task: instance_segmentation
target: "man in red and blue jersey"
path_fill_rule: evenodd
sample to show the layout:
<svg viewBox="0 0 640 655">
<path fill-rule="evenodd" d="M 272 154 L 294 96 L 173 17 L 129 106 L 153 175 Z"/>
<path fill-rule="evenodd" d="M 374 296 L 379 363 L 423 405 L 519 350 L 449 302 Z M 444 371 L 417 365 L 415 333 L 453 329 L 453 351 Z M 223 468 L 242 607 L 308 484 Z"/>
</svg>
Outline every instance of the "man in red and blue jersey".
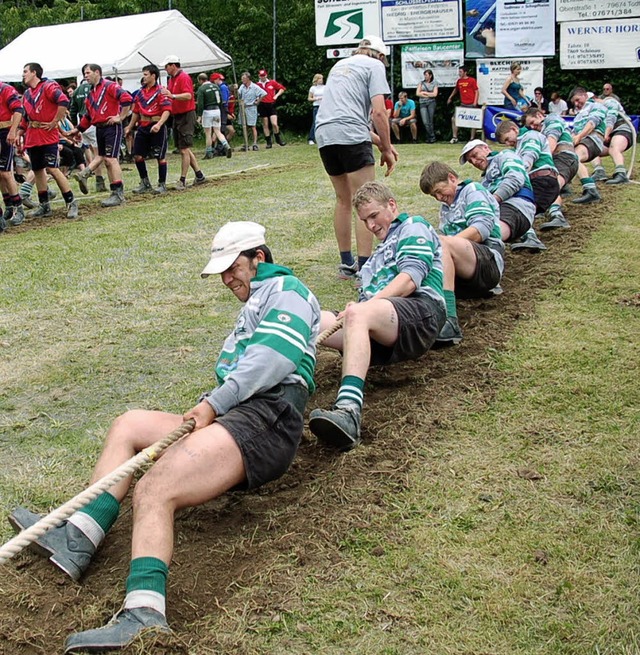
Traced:
<svg viewBox="0 0 640 655">
<path fill-rule="evenodd" d="M 272 139 L 270 131 L 270 123 L 276 141 L 281 147 L 286 145 L 282 138 L 280 131 L 275 105 L 278 98 L 286 91 L 286 87 L 274 80 L 268 78 L 268 72 L 264 69 L 259 70 L 259 78 L 257 85 L 264 90 L 267 94 L 258 105 L 258 113 L 262 120 L 264 133 L 267 144 L 266 148 L 272 148 Z"/>
<path fill-rule="evenodd" d="M 193 82 L 188 74 L 181 69 L 180 58 L 176 55 L 169 55 L 163 60 L 162 64 L 168 76 L 167 88 L 163 88 L 161 93 L 172 100 L 173 129 L 176 133 L 176 143 L 181 155 L 181 175 L 176 187 L 177 191 L 186 189 L 186 178 L 189 168 L 193 168 L 195 175 L 194 184 L 200 184 L 205 181 L 205 177 L 200 168 L 192 148 L 196 122 L 196 106 Z"/>
<path fill-rule="evenodd" d="M 93 125 L 96 127 L 96 137 L 98 145 L 98 157 L 92 161 L 91 165 L 75 176 L 81 188 L 91 174 L 91 170 L 104 161 L 107 168 L 111 192 L 110 197 L 100 203 L 104 207 L 118 206 L 124 202 L 124 189 L 122 179 L 122 171 L 118 159 L 123 136 L 123 121 L 129 112 L 132 101 L 131 95 L 117 83 L 103 78 L 101 67 L 97 64 L 86 64 L 83 68 L 84 79 L 91 84 L 92 88 L 85 101 L 87 112 L 81 119 L 77 128 L 69 133 L 72 135 L 83 132 Z"/>
<path fill-rule="evenodd" d="M 18 130 L 24 112 L 21 101 L 15 88 L 11 85 L 0 82 L 0 188 L 5 206 L 5 210 L 0 219 L 0 232 L 6 229 L 8 222 L 12 225 L 20 225 L 24 219 L 24 211 L 13 173 L 13 160 Z"/>
<path fill-rule="evenodd" d="M 50 174 L 55 180 L 61 192 L 67 208 L 67 218 L 76 218 L 78 214 L 78 206 L 65 175 L 59 169 L 59 137 L 58 124 L 65 116 L 70 101 L 58 83 L 43 77 L 43 70 L 40 64 L 32 62 L 25 64 L 23 71 L 23 82 L 26 88 L 23 98 L 24 115 L 18 130 L 19 138 L 24 136 L 24 147 L 27 149 L 35 177 L 40 206 L 29 216 L 36 217 L 47 217 L 52 215 L 47 184 L 47 175 Z"/>
<path fill-rule="evenodd" d="M 167 129 L 166 124 L 171 114 L 172 101 L 161 93 L 161 88 L 158 84 L 160 73 L 157 66 L 151 64 L 143 67 L 142 72 L 143 86 L 136 92 L 131 120 L 125 131 L 125 137 L 137 126 L 133 148 L 133 156 L 141 181 L 139 187 L 133 191 L 138 194 L 149 192 L 160 194 L 166 193 L 167 165 L 166 155 L 167 151 Z M 158 165 L 158 186 L 153 188 L 149 179 L 145 159 L 149 155 L 157 159 Z"/>
</svg>

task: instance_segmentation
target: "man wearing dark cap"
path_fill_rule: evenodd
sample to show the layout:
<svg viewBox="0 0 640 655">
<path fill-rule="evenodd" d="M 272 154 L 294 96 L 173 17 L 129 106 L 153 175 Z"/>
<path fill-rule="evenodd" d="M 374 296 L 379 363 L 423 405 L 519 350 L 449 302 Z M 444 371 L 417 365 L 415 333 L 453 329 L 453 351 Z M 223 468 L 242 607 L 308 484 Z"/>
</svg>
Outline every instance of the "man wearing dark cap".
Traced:
<svg viewBox="0 0 640 655">
<path fill-rule="evenodd" d="M 281 146 L 286 145 L 281 136 L 275 105 L 278 98 L 285 92 L 286 88 L 278 82 L 268 78 L 268 71 L 262 68 L 259 72 L 259 79 L 257 83 L 267 94 L 258 105 L 258 114 L 261 118 L 265 137 L 267 143 L 266 148 L 272 148 L 272 139 L 270 129 L 272 128 L 276 142 Z"/>
<path fill-rule="evenodd" d="M 225 76 L 218 72 L 214 72 L 209 79 L 218 86 L 220 91 L 222 102 L 220 106 L 221 116 L 221 125 L 220 130 L 229 143 L 236 133 L 231 121 L 236 117 L 229 115 L 229 106 L 230 90 L 225 81 Z M 218 142 L 213 152 L 221 155 L 226 154 Z"/>
<path fill-rule="evenodd" d="M 194 170 L 195 176 L 194 184 L 200 184 L 205 181 L 205 177 L 200 168 L 192 149 L 196 122 L 196 106 L 193 82 L 190 77 L 181 67 L 179 57 L 175 55 L 169 55 L 163 60 L 162 64 L 169 77 L 166 88 L 162 88 L 161 93 L 172 100 L 173 127 L 177 136 L 177 145 L 181 155 L 181 171 L 180 178 L 176 186 L 177 191 L 186 189 L 186 177 L 190 167 Z"/>
<path fill-rule="evenodd" d="M 275 265 L 265 241 L 265 227 L 253 222 L 227 222 L 214 236 L 209 263 L 202 272 L 202 277 L 219 274 L 224 285 L 244 304 L 233 329 L 225 341 L 215 367 L 216 387 L 202 394 L 196 405 L 182 414 L 137 409 L 126 412 L 112 424 L 93 476 L 98 480 L 142 450 L 149 447 L 189 419 L 195 420 L 195 430 L 168 448 L 135 485 L 131 560 L 124 604 L 107 625 L 71 635 L 66 641 L 64 653 L 105 651 L 125 648 L 148 632 L 169 633 L 166 617 L 166 584 L 173 553 L 175 513 L 207 502 L 232 489 L 255 489 L 285 474 L 295 456 L 304 428 L 303 414 L 309 394 L 314 390 L 313 374 L 321 311 L 317 299 L 289 269 Z M 36 553 L 47 555 L 52 563 L 76 581 L 83 575 L 118 514 L 131 482 L 130 477 L 118 483 L 67 519 L 62 525 L 44 534 L 33 546 Z M 13 527 L 22 530 L 36 522 L 40 516 L 20 507 L 9 516 Z"/>
</svg>

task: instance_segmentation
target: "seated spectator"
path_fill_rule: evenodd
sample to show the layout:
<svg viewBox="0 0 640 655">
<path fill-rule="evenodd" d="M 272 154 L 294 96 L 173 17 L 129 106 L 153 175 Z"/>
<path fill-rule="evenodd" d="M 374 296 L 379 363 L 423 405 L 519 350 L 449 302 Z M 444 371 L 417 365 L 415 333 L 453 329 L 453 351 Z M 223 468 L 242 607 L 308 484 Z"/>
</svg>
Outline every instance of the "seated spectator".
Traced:
<svg viewBox="0 0 640 655">
<path fill-rule="evenodd" d="M 400 92 L 394 108 L 393 116 L 391 120 L 391 126 L 397 141 L 401 141 L 400 132 L 400 128 L 409 126 L 411 133 L 413 143 L 417 143 L 417 123 L 415 102 L 408 98 L 407 92 Z"/>
<path fill-rule="evenodd" d="M 565 100 L 561 98 L 557 91 L 552 92 L 550 97 L 550 101 L 548 105 L 548 113 L 553 114 L 557 114 L 563 116 L 567 115 L 568 111 L 568 106 Z"/>
<path fill-rule="evenodd" d="M 549 102 L 545 99 L 544 92 L 542 87 L 536 87 L 534 90 L 534 96 L 532 105 L 538 108 L 544 112 L 544 113 L 548 113 Z"/>
<path fill-rule="evenodd" d="M 322 311 L 321 330 L 329 329 L 339 318 L 344 317 L 344 327 L 324 341 L 324 345 L 343 351 L 342 379 L 335 403 L 330 410 L 316 409 L 310 413 L 309 428 L 318 438 L 342 450 L 349 450 L 359 443 L 365 379 L 370 365 L 383 365 L 417 358 L 429 350 L 443 327 L 446 317 L 443 289 L 442 247 L 436 233 L 424 218 L 401 213 L 389 188 L 377 181 L 364 183 L 354 195 L 353 202 L 358 218 L 380 243 L 361 270 L 361 285 L 359 302 L 349 303 L 337 317 L 332 312 Z"/>
<path fill-rule="evenodd" d="M 514 151 L 508 150 L 493 153 L 488 145 L 477 139 L 469 142 L 464 146 L 459 160 L 461 165 L 468 162 L 483 173 L 482 183 L 493 195 L 500 207 L 500 216 L 499 220 L 502 240 L 511 244 L 512 250 L 526 249 L 533 252 L 546 250 L 546 246 L 540 242 L 532 228 L 535 215 L 535 201 L 529 176 L 525 168 L 523 160 Z"/>
<path fill-rule="evenodd" d="M 447 320 L 436 341 L 444 345 L 458 344 L 463 337 L 457 317 L 456 298 L 475 298 L 502 293 L 499 285 L 504 269 L 504 249 L 499 221 L 500 208 L 494 197 L 480 183 L 467 180 L 462 182 L 453 169 L 444 163 L 436 161 L 423 168 L 420 180 L 420 190 L 441 202 L 439 231 L 443 252 L 444 278 L 443 286 L 447 312 Z"/>
</svg>

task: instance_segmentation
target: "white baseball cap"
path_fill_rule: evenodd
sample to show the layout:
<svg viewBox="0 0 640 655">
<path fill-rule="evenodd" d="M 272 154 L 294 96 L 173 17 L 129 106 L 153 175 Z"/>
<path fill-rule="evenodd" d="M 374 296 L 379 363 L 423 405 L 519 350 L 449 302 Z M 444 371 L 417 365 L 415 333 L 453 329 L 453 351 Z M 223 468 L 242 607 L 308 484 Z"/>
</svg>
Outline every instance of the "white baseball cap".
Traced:
<svg viewBox="0 0 640 655">
<path fill-rule="evenodd" d="M 163 60 L 160 67 L 164 67 L 169 64 L 173 64 L 180 63 L 180 60 L 181 61 L 179 56 L 175 54 L 168 54 Z"/>
<path fill-rule="evenodd" d="M 211 257 L 209 262 L 202 272 L 200 276 L 204 278 L 214 274 L 221 273 L 230 267 L 242 252 L 265 244 L 265 229 L 262 225 L 249 221 L 237 221 L 227 223 L 219 229 L 214 237 L 211 248 Z"/>
<path fill-rule="evenodd" d="M 379 37 L 374 35 L 370 35 L 364 37 L 359 43 L 359 47 L 368 47 L 386 56 L 389 54 L 389 50 L 382 39 Z"/>
<path fill-rule="evenodd" d="M 465 144 L 462 150 L 461 154 L 459 158 L 459 163 L 463 166 L 466 162 L 466 155 L 478 146 L 482 145 L 486 145 L 486 143 L 479 139 L 474 139 Z"/>
</svg>

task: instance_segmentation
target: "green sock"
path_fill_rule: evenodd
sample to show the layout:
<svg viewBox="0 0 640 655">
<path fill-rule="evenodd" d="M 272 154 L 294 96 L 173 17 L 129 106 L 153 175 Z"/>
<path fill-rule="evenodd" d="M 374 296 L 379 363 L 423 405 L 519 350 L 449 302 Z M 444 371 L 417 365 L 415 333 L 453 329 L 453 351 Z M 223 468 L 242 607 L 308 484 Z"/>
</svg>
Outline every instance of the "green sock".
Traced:
<svg viewBox="0 0 640 655">
<path fill-rule="evenodd" d="M 168 567 L 162 560 L 152 557 L 140 557 L 132 560 L 130 564 L 130 572 L 126 582 L 126 591 L 128 595 L 131 592 L 139 590 L 152 591 L 160 594 L 166 597 L 166 583 L 168 575 Z"/>
<path fill-rule="evenodd" d="M 106 534 L 115 522 L 119 514 L 120 504 L 112 494 L 104 492 L 90 503 L 83 508 L 79 510 L 79 513 L 84 513 L 90 516 L 102 529 Z"/>
<path fill-rule="evenodd" d="M 446 306 L 447 317 L 457 317 L 456 299 L 454 291 L 444 290 L 444 294 Z"/>
<path fill-rule="evenodd" d="M 592 177 L 587 177 L 585 178 L 581 178 L 580 181 L 584 189 L 592 188 L 595 189 L 596 185 Z"/>
<path fill-rule="evenodd" d="M 363 402 L 364 379 L 360 378 L 356 376 L 346 375 L 342 379 L 335 405 L 339 406 L 342 405 L 351 405 L 355 404 L 362 410 Z"/>
</svg>

